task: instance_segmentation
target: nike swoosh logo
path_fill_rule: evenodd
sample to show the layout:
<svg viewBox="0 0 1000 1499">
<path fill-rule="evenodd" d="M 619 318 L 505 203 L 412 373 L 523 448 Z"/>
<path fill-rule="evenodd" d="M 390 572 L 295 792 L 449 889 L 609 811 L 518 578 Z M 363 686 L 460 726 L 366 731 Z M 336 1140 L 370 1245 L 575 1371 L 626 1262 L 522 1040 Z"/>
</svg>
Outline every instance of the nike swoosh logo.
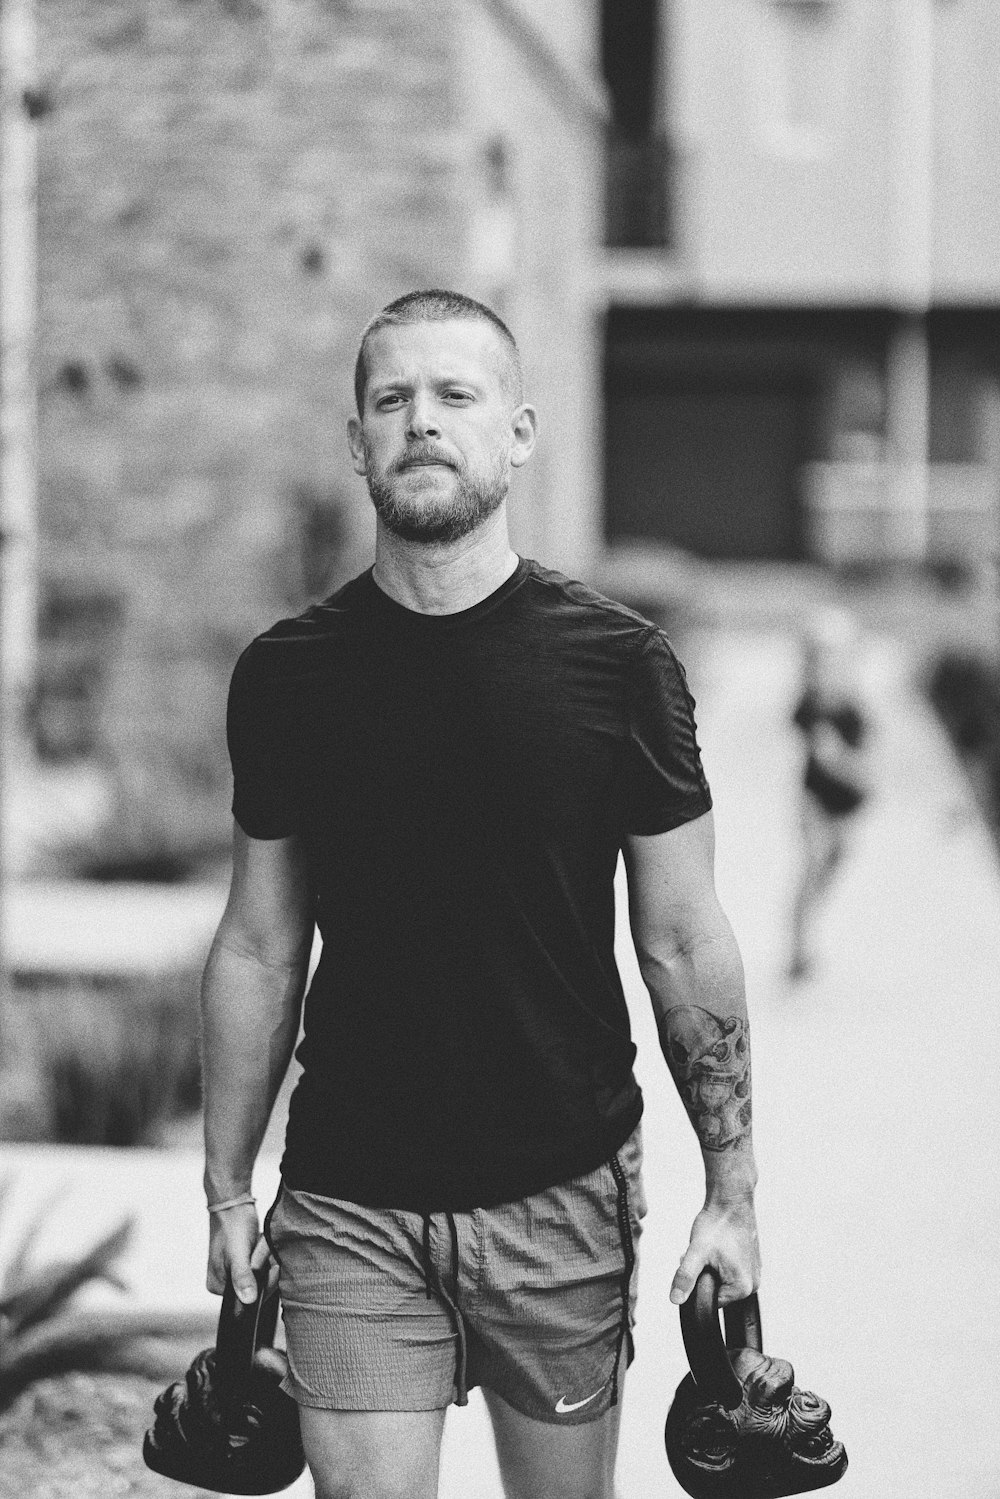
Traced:
<svg viewBox="0 0 1000 1499">
<path fill-rule="evenodd" d="M 600 1388 L 584 1399 L 576 1402 L 567 1403 L 564 1397 L 561 1397 L 555 1406 L 556 1413 L 561 1414 L 572 1412 L 588 1404 L 598 1396 L 606 1386 L 602 1385 Z"/>
</svg>

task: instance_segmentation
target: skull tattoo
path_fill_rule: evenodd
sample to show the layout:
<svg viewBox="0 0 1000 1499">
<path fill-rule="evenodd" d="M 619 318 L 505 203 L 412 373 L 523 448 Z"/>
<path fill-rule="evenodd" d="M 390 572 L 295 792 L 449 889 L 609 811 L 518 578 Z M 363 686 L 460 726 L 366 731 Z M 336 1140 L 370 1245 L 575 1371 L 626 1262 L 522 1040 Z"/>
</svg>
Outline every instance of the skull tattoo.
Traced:
<svg viewBox="0 0 1000 1499">
<path fill-rule="evenodd" d="M 722 1020 L 699 1006 L 676 1006 L 665 1013 L 660 1022 L 661 1043 L 673 1077 L 703 1148 L 721 1152 L 736 1145 L 748 1134 L 751 1118 L 749 1037 L 747 1022 L 734 1015 Z"/>
</svg>

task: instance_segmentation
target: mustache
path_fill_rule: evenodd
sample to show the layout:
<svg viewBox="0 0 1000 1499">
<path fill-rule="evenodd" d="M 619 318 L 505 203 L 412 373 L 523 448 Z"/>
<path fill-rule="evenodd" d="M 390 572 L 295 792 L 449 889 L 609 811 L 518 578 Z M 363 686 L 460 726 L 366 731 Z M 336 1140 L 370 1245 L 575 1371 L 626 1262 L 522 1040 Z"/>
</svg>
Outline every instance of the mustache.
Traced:
<svg viewBox="0 0 1000 1499">
<path fill-rule="evenodd" d="M 422 445 L 411 449 L 402 457 L 396 460 L 391 466 L 391 472 L 401 472 L 410 467 L 438 463 L 459 471 L 459 465 L 449 456 L 428 445 Z"/>
</svg>

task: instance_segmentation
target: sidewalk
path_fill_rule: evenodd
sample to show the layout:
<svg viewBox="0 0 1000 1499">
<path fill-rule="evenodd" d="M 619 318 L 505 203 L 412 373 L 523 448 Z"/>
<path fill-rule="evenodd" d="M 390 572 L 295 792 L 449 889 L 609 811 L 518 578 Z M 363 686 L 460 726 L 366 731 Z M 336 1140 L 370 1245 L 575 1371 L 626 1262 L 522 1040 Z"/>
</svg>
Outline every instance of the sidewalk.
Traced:
<svg viewBox="0 0 1000 1499">
<path fill-rule="evenodd" d="M 793 1361 L 799 1382 L 832 1402 L 834 1431 L 847 1445 L 852 1465 L 837 1492 L 891 1499 L 961 1499 L 1000 1494 L 1000 1442 L 991 1394 L 996 1352 L 988 1312 L 1000 1265 L 991 1146 L 997 1117 L 999 1044 L 996 1008 L 1000 970 L 1000 876 L 995 853 L 942 731 L 915 691 L 899 649 L 883 641 L 871 653 L 867 686 L 877 710 L 879 793 L 859 820 L 856 847 L 830 896 L 816 981 L 792 991 L 781 976 L 794 859 L 797 747 L 786 726 L 796 690 L 795 651 L 780 634 L 744 630 L 697 636 L 685 651 L 716 808 L 719 890 L 745 954 L 754 1043 L 755 1128 L 760 1175 L 759 1213 L 766 1272 L 761 1294 L 765 1347 Z M 697 1154 L 684 1136 L 656 1054 L 633 962 L 623 950 L 622 965 L 635 1006 L 645 1092 L 648 1192 L 654 1206 L 643 1245 L 642 1320 L 624 1419 L 620 1470 L 622 1499 L 677 1491 L 662 1457 L 662 1419 L 682 1363 L 675 1311 L 665 1302 L 669 1280 L 699 1198 Z"/>
<path fill-rule="evenodd" d="M 761 1301 L 766 1348 L 793 1361 L 798 1381 L 832 1402 L 834 1431 L 848 1446 L 852 1466 L 836 1491 L 847 1499 L 983 1499 L 1000 1494 L 1000 1447 L 994 1415 L 991 1295 L 1000 1267 L 992 1165 L 1000 1055 L 996 1003 L 1000 970 L 1000 875 L 995 854 L 942 732 L 912 686 L 906 662 L 888 642 L 872 650 L 867 683 L 878 712 L 880 783 L 824 916 L 817 978 L 793 991 L 782 977 L 796 838 L 797 746 L 787 724 L 797 684 L 794 646 L 765 623 L 693 635 L 684 648 L 716 810 L 719 890 L 744 952 L 752 1017 L 760 1221 L 766 1267 Z M 667 1406 L 685 1369 L 676 1311 L 667 1301 L 670 1280 L 700 1201 L 700 1154 L 658 1051 L 655 1029 L 630 945 L 622 883 L 618 951 L 633 1018 L 644 1091 L 648 1217 L 642 1243 L 637 1358 L 627 1382 L 619 1470 L 620 1499 L 679 1493 L 665 1460 L 662 1432 Z M 21 1146 L 0 1150 L 0 1175 L 17 1174 L 20 1211 L 73 1169 L 71 1190 L 54 1226 L 87 1240 L 116 1215 L 138 1211 L 141 1227 L 128 1272 L 139 1300 L 215 1309 L 202 1287 L 205 1226 L 196 1154 L 83 1151 L 73 1157 Z M 440 1499 L 501 1499 L 483 1401 L 475 1393 L 468 1409 L 448 1414 Z M 260 1197 L 272 1191 L 278 1162 L 271 1154 L 260 1164 Z"/>
</svg>

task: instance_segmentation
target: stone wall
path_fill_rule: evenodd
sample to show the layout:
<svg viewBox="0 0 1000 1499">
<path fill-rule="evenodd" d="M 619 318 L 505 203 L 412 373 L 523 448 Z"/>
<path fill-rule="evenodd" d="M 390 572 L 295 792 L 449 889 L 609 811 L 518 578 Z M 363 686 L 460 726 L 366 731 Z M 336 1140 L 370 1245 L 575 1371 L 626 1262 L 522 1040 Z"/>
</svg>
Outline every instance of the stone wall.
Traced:
<svg viewBox="0 0 1000 1499">
<path fill-rule="evenodd" d="M 561 0 L 580 35 L 556 50 L 513 0 L 38 0 L 40 75 L 48 104 L 40 128 L 40 458 L 43 591 L 41 669 L 35 729 L 42 754 L 58 761 L 94 755 L 110 767 L 117 799 L 102 858 L 111 864 L 217 846 L 228 834 L 228 770 L 222 729 L 226 683 L 238 650 L 260 629 L 368 565 L 374 528 L 369 503 L 347 460 L 344 434 L 358 334 L 370 315 L 390 298 L 419 285 L 451 285 L 496 302 L 522 336 L 543 421 L 543 446 L 515 508 L 518 544 L 564 566 L 586 557 L 596 534 L 596 323 L 588 285 L 600 214 L 600 90 L 586 72 L 597 10 L 586 0 Z"/>
<path fill-rule="evenodd" d="M 603 228 L 603 94 L 584 60 L 595 57 L 598 8 L 586 0 L 561 0 L 556 10 L 563 23 L 559 49 L 542 28 L 537 5 L 486 0 L 459 7 L 463 18 L 459 83 L 465 103 L 466 183 L 473 186 L 467 271 L 479 294 L 501 306 L 517 334 L 524 357 L 529 396 L 539 408 L 540 439 L 531 463 L 517 475 L 512 494 L 512 531 L 516 547 L 574 575 L 588 576 L 603 545 L 599 315 L 593 295 L 596 248 Z"/>
<path fill-rule="evenodd" d="M 372 311 L 402 289 L 458 278 L 463 204 L 458 190 L 450 6 L 442 0 L 421 0 L 419 27 L 407 0 L 40 0 L 40 70 L 53 107 L 40 123 L 40 409 L 43 643 L 38 722 L 42 751 L 58 757 L 95 751 L 113 766 L 120 799 L 111 844 L 128 848 L 213 843 L 228 826 L 228 773 L 222 734 L 225 688 L 236 652 L 258 629 L 365 565 L 371 521 L 345 457 L 344 432 L 357 334 Z"/>
</svg>

